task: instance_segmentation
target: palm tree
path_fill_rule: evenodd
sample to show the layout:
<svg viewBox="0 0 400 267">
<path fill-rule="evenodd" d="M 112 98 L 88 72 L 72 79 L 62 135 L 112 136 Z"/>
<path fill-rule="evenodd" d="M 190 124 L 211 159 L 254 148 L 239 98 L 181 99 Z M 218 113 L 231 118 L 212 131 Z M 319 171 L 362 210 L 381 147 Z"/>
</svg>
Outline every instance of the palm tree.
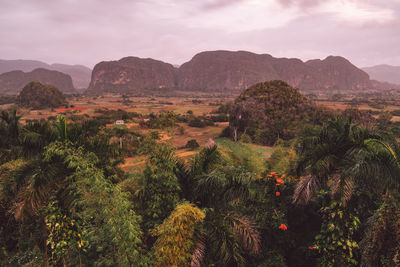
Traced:
<svg viewBox="0 0 400 267">
<path fill-rule="evenodd" d="M 19 121 L 21 117 L 22 116 L 17 116 L 17 114 L 16 110 L 14 110 L 10 112 L 3 110 L 0 114 L 0 119 L 7 123 L 7 127 L 9 136 L 10 137 L 15 139 L 18 138 L 19 130 Z"/>
<path fill-rule="evenodd" d="M 67 122 L 66 118 L 62 116 L 58 116 L 57 118 L 57 122 L 54 122 L 54 126 L 56 127 L 58 134 L 59 138 L 62 140 L 67 140 L 69 136 L 69 129 L 67 126 Z"/>
<path fill-rule="evenodd" d="M 44 120 L 38 121 L 29 121 L 25 126 L 21 128 L 19 139 L 19 142 L 22 147 L 24 157 L 31 157 L 40 155 L 45 146 L 57 139 L 57 132 L 48 121 Z"/>
<path fill-rule="evenodd" d="M 361 262 L 363 266 L 377 266 L 384 265 L 382 258 L 394 265 L 399 264 L 400 240 L 400 212 L 399 208 L 400 202 L 399 194 L 400 188 L 400 150 L 396 140 L 383 141 L 378 139 L 370 139 L 365 141 L 365 148 L 354 153 L 354 160 L 349 169 L 349 173 L 352 173 L 355 180 L 369 190 L 383 197 L 379 200 L 380 204 L 369 219 L 367 220 L 366 229 L 363 239 L 360 243 L 361 253 Z"/>
<path fill-rule="evenodd" d="M 332 195 L 340 196 L 344 203 L 350 199 L 356 182 L 361 181 L 357 175 L 354 167 L 359 165 L 355 164 L 355 155 L 359 154 L 367 148 L 367 145 L 370 140 L 380 140 L 381 137 L 364 128 L 361 128 L 356 125 L 351 123 L 351 119 L 336 118 L 335 120 L 329 121 L 326 125 L 319 129 L 308 129 L 301 137 L 298 143 L 297 152 L 300 157 L 296 169 L 297 175 L 304 175 L 296 189 L 294 195 L 294 202 L 302 204 L 306 204 L 321 187 L 329 187 L 331 191 Z"/>
<path fill-rule="evenodd" d="M 249 195 L 249 184 L 251 177 L 250 173 L 242 169 L 230 166 L 224 161 L 214 142 L 200 152 L 188 165 L 181 163 L 177 163 L 176 174 L 182 190 L 182 197 L 190 201 L 206 211 L 206 216 L 202 224 L 201 230 L 197 235 L 197 240 L 193 254 L 191 266 L 200 266 L 202 262 L 207 262 L 216 264 L 219 266 L 245 266 L 245 261 L 243 255 L 245 251 L 252 253 L 258 253 L 260 248 L 260 235 L 254 223 L 248 218 L 236 211 L 235 206 L 240 199 L 246 199 Z"/>
<path fill-rule="evenodd" d="M 381 205 L 374 212 L 368 220 L 364 238 L 360 243 L 363 266 L 378 266 L 383 264 L 380 260 L 383 255 L 394 264 L 398 260 L 400 248 L 400 213 L 398 212 L 400 179 L 400 149 L 395 139 L 374 134 L 353 124 L 349 120 L 337 119 L 329 123 L 317 132 L 303 136 L 299 144 L 300 160 L 297 167 L 297 174 L 307 174 L 300 182 L 295 191 L 294 202 L 306 204 L 321 186 L 330 187 L 331 195 L 340 195 L 344 203 L 349 201 L 355 189 L 375 195 L 375 201 Z M 392 239 L 393 233 L 395 233 L 394 242 Z"/>
<path fill-rule="evenodd" d="M 16 109 L 10 112 L 3 110 L 0 114 L 0 133 L 1 137 L 0 144 L 0 162 L 3 163 L 9 160 L 14 159 L 20 154 L 18 144 L 19 130 L 20 128 L 19 121 L 21 117 L 17 116 Z"/>
</svg>

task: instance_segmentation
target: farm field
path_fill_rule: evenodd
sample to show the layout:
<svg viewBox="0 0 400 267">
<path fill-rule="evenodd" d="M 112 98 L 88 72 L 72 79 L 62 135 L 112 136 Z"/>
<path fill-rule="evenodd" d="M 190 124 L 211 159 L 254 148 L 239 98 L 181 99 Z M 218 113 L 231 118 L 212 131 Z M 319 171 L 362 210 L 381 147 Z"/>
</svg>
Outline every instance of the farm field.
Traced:
<svg viewBox="0 0 400 267">
<path fill-rule="evenodd" d="M 68 98 L 69 106 L 64 108 L 36 110 L 20 109 L 22 123 L 27 120 L 54 118 L 58 115 L 62 115 L 68 118 L 75 116 L 92 117 L 101 115 L 101 110 L 123 110 L 127 112 L 134 112 L 142 115 L 157 114 L 164 112 L 172 111 L 176 114 L 186 114 L 190 112 L 195 116 L 207 116 L 221 104 L 233 101 L 234 97 L 207 97 L 195 96 L 165 97 L 161 96 L 155 97 L 129 97 L 118 95 L 109 94 L 101 96 L 74 96 Z M 189 140 L 196 140 L 200 146 L 204 146 L 209 139 L 213 139 L 221 148 L 225 156 L 238 160 L 238 164 L 242 164 L 245 161 L 258 171 L 262 171 L 265 166 L 265 160 L 272 154 L 272 148 L 250 144 L 234 143 L 227 139 L 223 138 L 218 138 L 223 130 L 228 126 L 228 122 L 217 122 L 211 126 L 207 126 L 203 128 L 191 127 L 186 123 L 177 123 L 175 128 L 156 129 L 160 136 L 159 142 L 169 142 L 175 147 L 177 156 L 185 160 L 189 160 L 197 151 L 188 149 L 184 147 Z M 143 156 L 137 156 L 135 157 L 127 157 L 121 167 L 124 171 L 133 172 L 141 171 L 144 166 L 147 158 Z M 348 100 L 340 100 L 336 101 L 328 100 L 316 100 L 317 104 L 324 106 L 330 109 L 343 110 L 349 107 Z M 152 130 L 140 126 L 139 122 L 134 120 L 125 121 L 125 127 L 129 130 L 145 134 Z M 382 111 L 382 109 L 374 108 L 366 104 L 357 105 L 360 110 Z M 389 111 L 398 109 L 396 105 L 388 105 L 383 108 Z M 392 116 L 392 122 L 400 121 L 400 116 Z M 10 104 L 0 106 L 0 108 L 9 108 Z M 114 123 L 107 125 L 110 128 L 115 127 Z M 183 132 L 178 132 L 178 127 L 183 128 Z"/>
<path fill-rule="evenodd" d="M 208 115 L 214 110 L 218 108 L 218 104 L 225 103 L 234 99 L 232 98 L 221 98 L 217 99 L 204 97 L 135 97 L 123 98 L 119 95 L 107 95 L 100 97 L 75 97 L 68 99 L 69 103 L 69 107 L 53 109 L 34 110 L 22 109 L 20 111 L 22 116 L 21 121 L 40 119 L 45 119 L 59 115 L 65 116 L 69 118 L 74 115 L 92 117 L 100 115 L 99 110 L 123 110 L 127 112 L 135 112 L 143 115 L 171 111 L 177 114 L 185 114 L 190 110 L 194 116 L 201 116 Z M 189 140 L 196 140 L 201 147 L 205 145 L 209 139 L 213 139 L 219 146 L 225 156 L 235 160 L 240 164 L 246 162 L 259 171 L 262 171 L 265 166 L 265 160 L 269 157 L 272 152 L 272 148 L 257 145 L 240 143 L 234 143 L 228 139 L 219 137 L 221 133 L 229 124 L 228 122 L 216 122 L 211 126 L 207 126 L 203 128 L 191 127 L 186 123 L 178 123 L 174 128 L 156 129 L 160 137 L 159 142 L 167 142 L 173 145 L 176 149 L 176 155 L 185 160 L 189 160 L 199 150 L 190 150 L 184 147 Z M 126 157 L 124 163 L 120 165 L 124 171 L 131 172 L 141 172 L 145 164 L 147 156 L 136 156 L 134 157 Z M 132 120 L 125 121 L 124 128 L 144 134 L 154 130 L 141 127 L 138 121 Z M 106 126 L 109 128 L 118 127 L 113 123 Z M 177 131 L 178 127 L 184 128 L 183 133 Z"/>
<path fill-rule="evenodd" d="M 75 114 L 92 116 L 99 115 L 96 111 L 101 109 L 116 110 L 120 109 L 129 112 L 136 112 L 144 115 L 166 111 L 172 111 L 179 114 L 185 113 L 189 110 L 193 111 L 193 115 L 202 115 L 210 113 L 212 110 L 217 108 L 218 104 L 233 100 L 233 97 L 229 98 L 191 97 L 121 97 L 121 95 L 106 95 L 99 97 L 81 96 L 68 98 L 69 107 L 65 108 L 51 109 L 35 110 L 21 109 L 22 120 L 47 118 L 50 116 L 56 116 L 60 114 L 65 115 Z M 9 104 L 5 105 L 0 105 L 0 109 L 10 108 Z"/>
</svg>

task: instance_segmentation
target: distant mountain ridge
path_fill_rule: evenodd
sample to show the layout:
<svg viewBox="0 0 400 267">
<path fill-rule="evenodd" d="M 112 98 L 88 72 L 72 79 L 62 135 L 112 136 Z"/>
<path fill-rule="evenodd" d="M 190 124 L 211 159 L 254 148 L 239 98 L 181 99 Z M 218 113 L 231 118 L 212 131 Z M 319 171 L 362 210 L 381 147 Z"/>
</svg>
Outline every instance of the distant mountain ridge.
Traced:
<svg viewBox="0 0 400 267">
<path fill-rule="evenodd" d="M 19 70 L 25 72 L 30 72 L 35 69 L 40 68 L 62 72 L 71 76 L 75 88 L 82 88 L 86 89 L 90 82 L 91 74 L 92 70 L 86 66 L 80 65 L 74 65 L 60 64 L 56 63 L 51 65 L 40 61 L 34 60 L 4 60 L 0 59 L 0 74 L 12 71 Z"/>
<path fill-rule="evenodd" d="M 394 66 L 384 64 L 368 67 L 361 68 L 368 73 L 371 78 L 378 81 L 391 83 L 395 84 L 400 85 L 400 66 Z"/>
<path fill-rule="evenodd" d="M 14 94 L 20 92 L 24 87 L 26 85 L 31 82 L 39 82 L 46 85 L 50 85 L 54 86 L 64 93 L 77 93 L 73 85 L 72 80 L 70 76 L 64 73 L 57 71 L 39 68 L 29 72 L 24 72 L 19 70 L 7 72 L 0 75 L 0 93 L 10 93 Z"/>
<path fill-rule="evenodd" d="M 171 88 L 175 88 L 176 82 L 176 72 L 173 65 L 152 59 L 143 59 L 136 57 L 126 57 L 116 61 L 100 62 L 94 67 L 90 84 L 88 90 L 94 92 L 101 91 L 99 92 L 129 93 L 133 87 L 137 90 L 145 90 Z"/>
<path fill-rule="evenodd" d="M 176 68 L 170 64 L 152 59 L 145 59 L 134 57 L 128 57 L 115 61 L 104 61 L 96 65 L 93 70 L 91 81 L 87 93 L 120 92 L 124 93 L 131 92 L 137 92 L 145 90 L 155 90 L 172 89 L 188 91 L 198 91 L 207 92 L 226 91 L 239 92 L 256 83 L 272 80 L 282 80 L 304 91 L 333 90 L 343 91 L 347 90 L 358 91 L 374 89 L 378 83 L 371 81 L 368 74 L 355 66 L 345 58 L 336 56 L 330 56 L 322 60 L 317 59 L 304 62 L 295 58 L 276 58 L 268 54 L 257 54 L 245 51 L 205 51 L 197 54 L 189 61 Z M 391 85 L 378 85 L 382 87 Z"/>
</svg>

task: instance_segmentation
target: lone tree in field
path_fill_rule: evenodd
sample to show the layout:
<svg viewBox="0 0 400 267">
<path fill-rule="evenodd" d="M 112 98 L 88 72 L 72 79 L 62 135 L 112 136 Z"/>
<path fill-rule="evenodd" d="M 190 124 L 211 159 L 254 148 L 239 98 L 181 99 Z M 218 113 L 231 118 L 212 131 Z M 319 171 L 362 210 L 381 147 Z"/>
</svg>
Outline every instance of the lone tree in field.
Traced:
<svg viewBox="0 0 400 267">
<path fill-rule="evenodd" d="M 62 106 L 64 106 L 68 104 L 63 94 L 56 87 L 49 85 L 45 85 L 38 82 L 30 82 L 23 88 L 18 97 L 17 102 L 21 106 L 33 109 L 56 108 Z"/>
</svg>

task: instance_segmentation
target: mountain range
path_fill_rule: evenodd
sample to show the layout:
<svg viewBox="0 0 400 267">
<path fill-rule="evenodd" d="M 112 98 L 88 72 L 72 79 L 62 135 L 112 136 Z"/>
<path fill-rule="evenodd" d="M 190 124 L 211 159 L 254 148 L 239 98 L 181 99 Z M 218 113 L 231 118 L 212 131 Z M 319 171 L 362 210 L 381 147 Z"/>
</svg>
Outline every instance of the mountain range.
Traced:
<svg viewBox="0 0 400 267">
<path fill-rule="evenodd" d="M 58 71 L 70 75 L 72 79 L 74 87 L 80 89 L 86 89 L 90 82 L 91 74 L 92 70 L 86 66 L 80 65 L 54 64 L 48 64 L 40 61 L 32 60 L 4 60 L 0 59 L 0 74 L 8 72 L 17 70 L 25 72 L 30 72 L 38 68 Z"/>
<path fill-rule="evenodd" d="M 359 91 L 379 89 L 392 89 L 395 85 L 379 83 L 370 79 L 368 74 L 355 66 L 345 58 L 336 56 L 330 56 L 322 60 L 317 59 L 304 62 L 295 58 L 276 58 L 267 54 L 257 54 L 245 51 L 208 51 L 197 54 L 189 61 L 177 68 L 168 63 L 152 59 L 144 59 L 136 57 L 126 57 L 116 61 L 104 61 L 97 64 L 93 69 L 91 81 L 87 93 L 119 92 L 126 93 L 147 90 L 161 90 L 174 89 L 188 91 L 212 92 L 223 91 L 239 92 L 258 82 L 273 80 L 282 80 L 304 91 L 326 91 L 330 90 L 345 91 Z"/>
<path fill-rule="evenodd" d="M 0 93 L 5 94 L 14 94 L 22 90 L 23 87 L 29 83 L 34 81 L 39 82 L 43 84 L 55 86 L 61 91 L 65 93 L 77 93 L 73 85 L 71 77 L 67 74 L 57 71 L 40 68 L 37 68 L 30 72 L 25 72 L 18 70 L 7 72 L 0 74 Z"/>
<path fill-rule="evenodd" d="M 125 57 L 119 60 L 109 61 L 103 61 L 95 65 L 93 70 L 82 65 L 48 64 L 40 61 L 28 60 L 0 60 L 0 93 L 14 93 L 20 91 L 26 83 L 33 81 L 54 85 L 64 92 L 75 92 L 74 87 L 91 94 L 112 93 L 144 93 L 151 91 L 179 90 L 197 92 L 239 92 L 256 83 L 271 80 L 282 80 L 305 92 L 324 92 L 355 91 L 400 89 L 400 71 L 400 67 L 381 65 L 362 69 L 358 68 L 345 58 L 338 56 L 329 56 L 323 60 L 317 59 L 305 61 L 295 58 L 277 58 L 267 54 L 257 54 L 245 51 L 220 51 L 204 51 L 197 54 L 189 61 L 179 66 L 149 58 Z"/>
<path fill-rule="evenodd" d="M 371 78 L 378 81 L 391 83 L 396 84 L 400 84 L 400 66 L 394 66 L 383 64 L 382 65 L 378 65 L 370 67 L 365 67 L 361 69 L 368 73 Z"/>
</svg>

